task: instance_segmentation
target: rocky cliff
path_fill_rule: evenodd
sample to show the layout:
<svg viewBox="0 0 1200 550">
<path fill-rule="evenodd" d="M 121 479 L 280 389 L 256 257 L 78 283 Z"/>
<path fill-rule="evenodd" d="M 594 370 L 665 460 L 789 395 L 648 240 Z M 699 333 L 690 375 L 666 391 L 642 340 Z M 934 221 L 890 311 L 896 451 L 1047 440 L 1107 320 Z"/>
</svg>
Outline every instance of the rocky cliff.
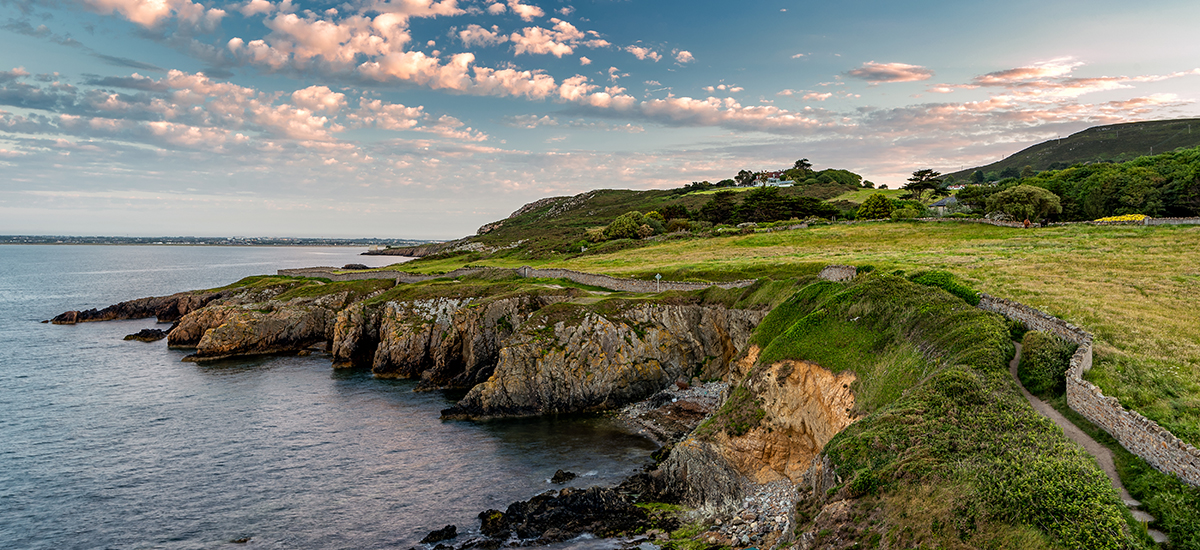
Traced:
<svg viewBox="0 0 1200 550">
<path fill-rule="evenodd" d="M 582 305 L 564 304 L 552 314 L 533 319 L 504 343 L 492 376 L 474 387 L 457 406 L 442 412 L 445 417 L 476 418 L 580 412 L 610 409 L 647 397 L 678 379 L 690 379 L 693 375 L 723 370 L 744 346 L 764 312 L 753 310 L 739 310 L 710 305 L 637 304 L 602 314 Z"/>
</svg>

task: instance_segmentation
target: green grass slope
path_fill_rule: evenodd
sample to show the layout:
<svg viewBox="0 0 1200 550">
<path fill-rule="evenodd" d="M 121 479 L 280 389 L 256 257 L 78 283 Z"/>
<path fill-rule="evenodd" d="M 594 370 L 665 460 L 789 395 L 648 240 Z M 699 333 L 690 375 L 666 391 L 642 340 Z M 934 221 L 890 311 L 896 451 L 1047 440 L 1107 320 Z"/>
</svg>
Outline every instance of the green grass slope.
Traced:
<svg viewBox="0 0 1200 550">
<path fill-rule="evenodd" d="M 1200 118 L 1127 123 L 1092 127 L 1067 137 L 1036 144 L 994 163 L 948 174 L 958 180 L 969 179 L 977 169 L 986 173 L 999 172 L 1007 168 L 1021 169 L 1028 165 L 1039 171 L 1065 168 L 1075 164 L 1103 162 L 1125 162 L 1141 156 L 1200 146 Z"/>
<path fill-rule="evenodd" d="M 1061 431 L 1029 406 L 1009 377 L 1006 363 L 1013 353 L 1007 321 L 939 288 L 948 285 L 944 277 L 914 276 L 922 285 L 894 275 L 871 273 L 849 284 L 819 282 L 804 288 L 771 313 L 756 332 L 755 342 L 766 345 L 759 362 L 807 358 L 835 371 L 853 370 L 858 378 L 853 389 L 861 402 L 856 405 L 866 416 L 835 437 L 824 449 L 845 482 L 834 490 L 850 501 L 852 522 L 827 535 L 853 547 L 876 547 L 886 538 L 887 547 L 980 548 L 1071 548 L 1112 549 L 1148 547 L 1144 530 L 1132 518 L 1093 459 L 1064 437 Z M 822 528 L 818 515 L 824 502 L 819 498 L 802 504 L 798 513 L 801 530 Z"/>
</svg>

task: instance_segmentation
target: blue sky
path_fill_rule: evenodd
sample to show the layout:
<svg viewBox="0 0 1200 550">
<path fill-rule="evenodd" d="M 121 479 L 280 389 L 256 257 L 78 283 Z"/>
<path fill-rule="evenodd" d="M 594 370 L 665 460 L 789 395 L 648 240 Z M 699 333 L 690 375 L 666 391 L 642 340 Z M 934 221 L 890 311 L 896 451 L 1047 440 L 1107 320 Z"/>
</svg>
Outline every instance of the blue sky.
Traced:
<svg viewBox="0 0 1200 550">
<path fill-rule="evenodd" d="M 731 177 L 740 169 L 784 168 L 803 156 L 820 168 L 848 168 L 879 184 L 894 186 L 919 167 L 948 171 L 996 160 L 1036 142 L 1106 123 L 1200 116 L 1200 41 L 1193 39 L 1200 3 L 1192 1 L 840 2 L 563 1 L 549 0 L 282 2 L 271 0 L 0 0 L 0 234 L 459 237 L 540 197 L 577 194 L 595 188 L 666 188 Z"/>
</svg>

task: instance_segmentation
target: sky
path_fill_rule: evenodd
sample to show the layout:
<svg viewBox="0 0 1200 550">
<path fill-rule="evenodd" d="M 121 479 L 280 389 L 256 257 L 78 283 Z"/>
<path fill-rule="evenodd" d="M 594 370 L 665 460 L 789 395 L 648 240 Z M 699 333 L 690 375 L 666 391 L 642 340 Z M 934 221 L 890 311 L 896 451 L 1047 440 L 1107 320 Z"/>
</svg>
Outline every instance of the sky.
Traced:
<svg viewBox="0 0 1200 550">
<path fill-rule="evenodd" d="M 462 237 L 538 198 L 578 194 L 595 188 L 662 189 L 732 177 L 740 170 L 782 169 L 805 157 L 818 169 L 845 168 L 893 189 L 917 168 L 948 171 L 989 163 L 1041 141 L 1110 123 L 1200 116 L 1200 41 L 1194 38 L 1200 3 L 1193 0 L 834 1 L 717 2 L 702 0 L 283 0 L 0 0 L 0 234 L 52 235 L 369 237 L 439 239 Z"/>
</svg>

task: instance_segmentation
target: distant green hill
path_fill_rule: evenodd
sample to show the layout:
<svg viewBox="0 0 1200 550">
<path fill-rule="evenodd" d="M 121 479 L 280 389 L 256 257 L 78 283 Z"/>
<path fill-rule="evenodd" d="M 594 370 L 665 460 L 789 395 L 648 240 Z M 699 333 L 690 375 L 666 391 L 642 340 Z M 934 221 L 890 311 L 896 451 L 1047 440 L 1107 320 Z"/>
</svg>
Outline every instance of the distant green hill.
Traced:
<svg viewBox="0 0 1200 550">
<path fill-rule="evenodd" d="M 1027 148 L 1004 159 L 987 165 L 951 173 L 956 180 L 970 179 L 975 170 L 981 170 L 992 179 L 998 179 L 1000 173 L 1008 168 L 1020 170 L 1027 166 L 1039 171 L 1065 168 L 1077 164 L 1086 164 L 1100 162 L 1125 162 L 1141 156 L 1162 153 L 1181 148 L 1192 148 L 1200 145 L 1200 118 L 1127 123 L 1092 127 L 1064 138 L 1044 142 Z"/>
</svg>

